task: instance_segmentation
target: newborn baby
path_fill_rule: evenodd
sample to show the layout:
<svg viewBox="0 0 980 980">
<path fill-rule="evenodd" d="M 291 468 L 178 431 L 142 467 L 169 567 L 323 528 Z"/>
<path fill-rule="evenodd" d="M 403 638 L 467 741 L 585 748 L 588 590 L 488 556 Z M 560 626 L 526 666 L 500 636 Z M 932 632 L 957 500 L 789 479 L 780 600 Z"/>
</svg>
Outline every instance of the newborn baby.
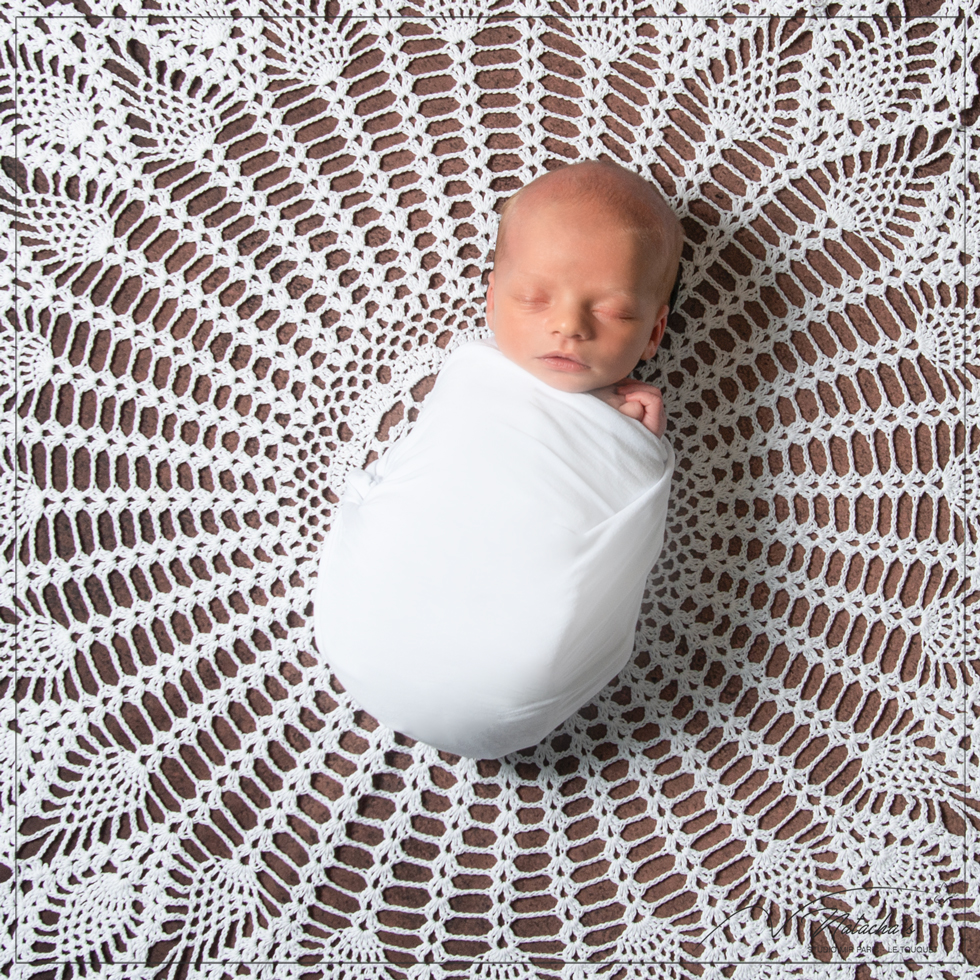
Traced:
<svg viewBox="0 0 980 980">
<path fill-rule="evenodd" d="M 662 548 L 673 453 L 663 438 L 666 422 L 660 390 L 627 377 L 640 360 L 653 356 L 663 336 L 683 238 L 676 218 L 650 183 L 611 163 L 589 162 L 548 173 L 519 190 L 503 207 L 487 294 L 487 320 L 495 339 L 466 342 L 449 354 L 412 430 L 379 460 L 351 476 L 321 556 L 315 615 L 317 646 L 349 693 L 380 722 L 438 748 L 472 758 L 495 758 L 539 741 L 598 692 L 628 662 L 646 579 Z"/>
</svg>

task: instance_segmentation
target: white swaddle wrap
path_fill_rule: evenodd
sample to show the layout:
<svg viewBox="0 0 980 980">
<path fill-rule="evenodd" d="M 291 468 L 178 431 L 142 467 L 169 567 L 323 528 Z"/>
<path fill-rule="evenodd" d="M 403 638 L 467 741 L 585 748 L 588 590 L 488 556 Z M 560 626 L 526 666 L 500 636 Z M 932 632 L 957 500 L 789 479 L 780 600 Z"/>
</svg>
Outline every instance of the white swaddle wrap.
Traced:
<svg viewBox="0 0 980 980">
<path fill-rule="evenodd" d="M 506 358 L 491 341 L 475 340 L 456 349 L 446 360 L 413 428 L 380 459 L 352 475 L 322 550 L 315 606 L 316 645 L 347 690 L 370 713 L 390 727 L 436 747 L 472 758 L 494 758 L 534 744 L 598 692 L 630 658 L 646 577 L 661 552 L 674 457 L 670 444 L 593 395 L 556 390 Z"/>
</svg>

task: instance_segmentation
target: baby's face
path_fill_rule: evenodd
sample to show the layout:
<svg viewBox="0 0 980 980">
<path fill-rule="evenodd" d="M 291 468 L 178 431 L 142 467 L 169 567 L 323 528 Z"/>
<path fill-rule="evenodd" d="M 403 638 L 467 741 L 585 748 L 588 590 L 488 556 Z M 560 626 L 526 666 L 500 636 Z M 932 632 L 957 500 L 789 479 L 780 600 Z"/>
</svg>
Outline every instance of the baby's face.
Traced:
<svg viewBox="0 0 980 980">
<path fill-rule="evenodd" d="M 629 375 L 640 359 L 653 356 L 663 334 L 668 308 L 657 294 L 648 251 L 645 255 L 639 237 L 610 214 L 593 206 L 575 207 L 560 201 L 529 204 L 513 218 L 507 232 L 507 248 L 490 276 L 487 297 L 487 318 L 501 353 L 551 386 L 570 392 L 587 392 L 616 382 Z"/>
</svg>

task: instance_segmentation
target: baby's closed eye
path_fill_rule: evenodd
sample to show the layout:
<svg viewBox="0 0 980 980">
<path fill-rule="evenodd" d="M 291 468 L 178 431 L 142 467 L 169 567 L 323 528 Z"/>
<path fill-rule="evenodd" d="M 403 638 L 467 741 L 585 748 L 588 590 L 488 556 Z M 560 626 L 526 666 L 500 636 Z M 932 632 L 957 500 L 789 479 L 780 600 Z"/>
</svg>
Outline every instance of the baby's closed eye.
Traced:
<svg viewBox="0 0 980 980">
<path fill-rule="evenodd" d="M 632 321 L 637 319 L 636 315 L 633 311 L 616 308 L 601 307 L 592 311 L 597 315 L 605 318 L 623 321 Z"/>
</svg>

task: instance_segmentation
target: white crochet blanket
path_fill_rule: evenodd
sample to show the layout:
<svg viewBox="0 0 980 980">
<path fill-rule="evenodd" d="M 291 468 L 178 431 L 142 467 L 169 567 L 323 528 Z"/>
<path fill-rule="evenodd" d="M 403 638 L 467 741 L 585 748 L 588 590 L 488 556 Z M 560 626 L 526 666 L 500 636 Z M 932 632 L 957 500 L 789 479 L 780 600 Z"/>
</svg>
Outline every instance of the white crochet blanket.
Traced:
<svg viewBox="0 0 980 980">
<path fill-rule="evenodd" d="M 492 3 L 155 0 L 18 1 L 0 11 L 5 305 L 0 320 L 3 401 L 1 626 L 3 975 L 19 977 L 434 977 L 973 977 L 977 960 L 976 640 L 977 280 L 978 23 L 974 7 L 940 0 L 830 4 L 502 0 Z M 663 553 L 643 596 L 635 653 L 615 680 L 532 752 L 477 764 L 395 736 L 339 690 L 313 640 L 316 559 L 348 479 L 409 430 L 448 351 L 482 332 L 482 295 L 499 202 L 543 170 L 604 153 L 652 179 L 684 218 L 684 283 L 665 343 L 646 377 L 664 386 L 677 463 Z"/>
</svg>

